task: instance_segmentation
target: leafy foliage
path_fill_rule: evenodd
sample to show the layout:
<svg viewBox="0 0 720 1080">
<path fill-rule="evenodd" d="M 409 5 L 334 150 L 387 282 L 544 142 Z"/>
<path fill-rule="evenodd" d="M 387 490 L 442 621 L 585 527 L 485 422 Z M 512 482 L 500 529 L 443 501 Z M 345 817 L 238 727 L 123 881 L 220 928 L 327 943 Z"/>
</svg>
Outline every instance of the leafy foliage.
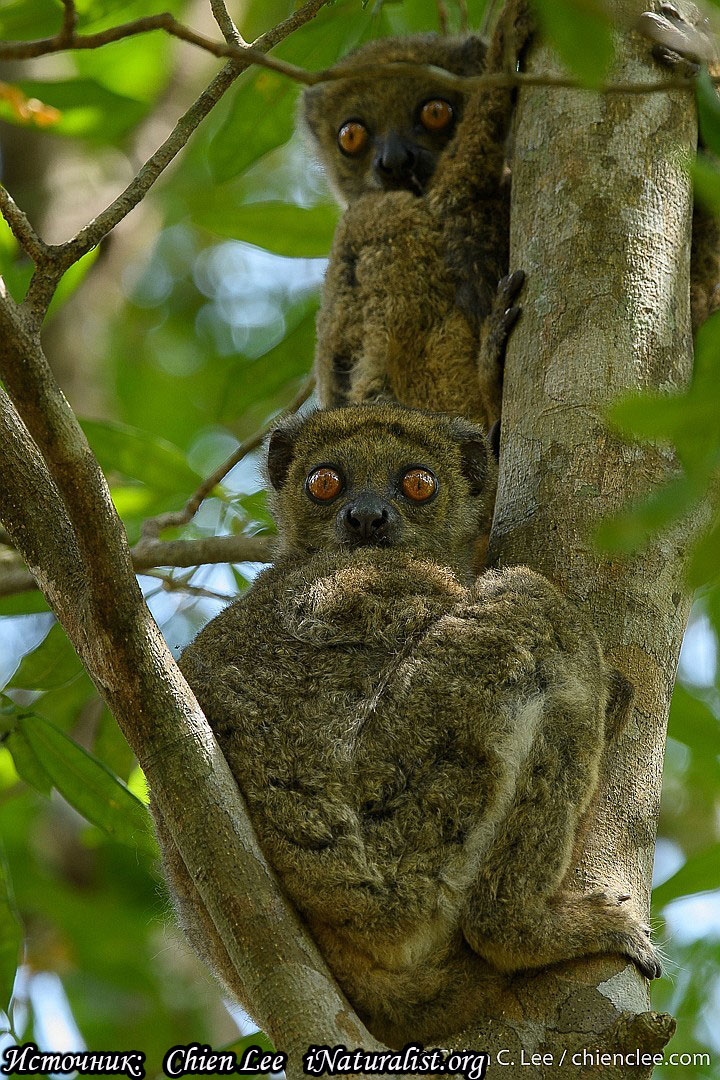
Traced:
<svg viewBox="0 0 720 1080">
<path fill-rule="evenodd" d="M 61 371 L 74 373 L 76 395 L 90 403 L 84 430 L 111 483 L 113 498 L 133 542 L 147 517 L 182 507 L 204 476 L 293 399 L 310 368 L 319 283 L 338 212 L 293 132 L 298 88 L 272 72 L 250 69 L 192 138 L 178 166 L 153 189 L 142 212 L 128 219 L 124 266 L 94 251 L 65 275 L 50 313 L 49 334 L 66 318 L 79 323 L 85 287 L 100 283 L 92 297 L 102 329 L 83 321 L 82 351 L 52 339 Z M 6 861 L 0 861 L 0 1009 L 9 1001 L 21 940 L 26 988 L 43 972 L 58 976 L 82 1040 L 91 1048 L 135 1045 L 145 1050 L 153 1076 L 167 1047 L 191 1039 L 223 1046 L 237 1035 L 214 985 L 171 930 L 141 798 L 142 780 L 132 754 L 38 593 L 0 599 L 0 674 L 7 690 L 0 704 L 0 830 L 5 838 Z M 674 528 L 700 504 L 713 507 L 692 547 L 688 575 L 700 592 L 692 648 L 687 649 L 672 710 L 660 834 L 676 858 L 656 891 L 656 912 L 681 928 L 683 899 L 717 889 L 720 685 L 714 660 L 720 621 L 718 466 L 720 462 L 720 323 L 716 317 L 700 335 L 694 385 L 674 396 L 629 398 L 613 408 L 612 423 L 629 438 L 657 440 L 676 451 L 682 470 L 672 484 L 605 526 L 600 541 L 615 551 L 633 551 L 658 529 Z M 21 205 L 35 205 L 39 222 L 60 219 L 63 236 L 77 224 L 62 221 L 68 193 L 60 182 L 52 195 L 31 186 L 35 171 L 52 174 L 73 158 L 76 175 L 101 175 L 110 186 L 101 196 L 88 184 L 88 215 L 128 182 L 128 160 L 135 162 L 218 69 L 208 58 L 188 66 L 189 47 L 156 32 L 34 65 L 17 76 L 20 90 L 59 110 L 59 120 L 31 134 L 35 167 L 13 192 Z M 437 0 L 338 0 L 276 50 L 279 56 L 314 69 L 329 65 L 344 51 L 374 36 L 438 28 Z M 697 1050 L 713 1043 L 706 1012 L 720 985 L 720 946 L 687 936 L 687 927 L 667 947 L 681 974 L 659 986 L 657 1004 L 677 1012 L 683 1021 L 675 1048 Z M 171 648 L 181 647 L 223 602 L 181 590 L 184 585 L 231 596 L 246 586 L 255 568 L 241 565 L 167 573 L 172 592 L 154 577 L 140 579 Z M 590 86 L 605 79 L 612 59 L 612 34 L 601 0 L 536 0 L 539 15 L 565 66 Z M 252 455 L 219 484 L 181 535 L 190 538 L 229 532 L 266 533 L 271 527 Z M 707 80 L 698 87 L 705 151 L 694 172 L 698 196 L 720 209 L 720 116 L 716 95 Z M 0 0 L 0 37 L 23 40 L 55 34 L 63 11 L 56 0 Z M 169 10 L 184 19 L 186 0 L 78 0 L 79 31 L 90 33 L 138 16 Z M 0 222 L 0 271 L 15 299 L 23 297 L 31 270 L 8 229 Z M 292 0 L 253 0 L 244 6 L 240 29 L 249 40 L 291 13 Z M 19 994 L 8 1015 L 20 1040 L 42 1027 L 45 1001 Z M 485 0 L 468 0 L 470 26 L 480 26 Z M 460 5 L 446 1 L 452 29 L 460 28 Z M 24 121 L 6 102 L 0 112 L 7 125 Z M 116 305 L 102 305 L 120 284 Z"/>
</svg>

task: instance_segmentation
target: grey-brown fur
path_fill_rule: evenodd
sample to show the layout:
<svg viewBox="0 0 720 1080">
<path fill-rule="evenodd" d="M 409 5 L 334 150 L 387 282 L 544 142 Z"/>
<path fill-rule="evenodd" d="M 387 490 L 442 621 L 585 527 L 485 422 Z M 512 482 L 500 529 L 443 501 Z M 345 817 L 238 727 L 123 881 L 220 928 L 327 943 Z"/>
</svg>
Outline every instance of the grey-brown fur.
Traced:
<svg viewBox="0 0 720 1080">
<path fill-rule="evenodd" d="M 511 114 L 511 90 L 475 90 L 470 96 L 442 89 L 427 79 L 395 74 L 385 79 L 351 76 L 356 66 L 399 59 L 438 65 L 460 74 L 505 70 L 522 50 L 531 28 L 524 0 L 512 0 L 487 50 L 477 38 L 457 39 L 426 35 L 372 42 L 336 65 L 349 79 L 313 87 L 305 94 L 303 120 L 339 198 L 349 206 L 336 232 L 319 315 L 316 372 L 319 401 L 325 406 L 385 400 L 467 416 L 489 428 L 499 416 L 505 341 L 519 309 L 506 316 L 522 280 L 521 274 L 497 288 L 508 269 L 509 187 L 505 174 L 505 146 Z M 389 132 L 433 158 L 432 175 L 388 181 L 407 190 L 385 190 L 372 165 L 376 149 Z M 424 135 L 416 122 L 418 104 L 432 96 L 449 100 L 459 118 L 451 138 Z M 366 154 L 357 159 L 344 157 L 337 147 L 337 129 L 348 118 L 362 118 L 372 135 Z"/>
<path fill-rule="evenodd" d="M 597 782 L 600 758 L 609 735 L 606 715 L 611 688 L 617 705 L 624 701 L 590 624 L 551 582 L 520 566 L 471 578 L 472 542 L 487 513 L 494 466 L 481 431 L 466 422 L 391 406 L 366 406 L 321 412 L 281 425 L 270 441 L 269 468 L 281 545 L 278 559 L 243 596 L 207 625 L 180 661 L 243 792 L 261 845 L 353 1005 L 376 1036 L 398 1047 L 408 1040 L 436 1041 L 486 1012 L 498 1015 L 512 999 L 509 974 L 595 953 L 625 953 L 649 976 L 660 971 L 647 931 L 611 886 L 582 895 L 564 885 Z M 165 867 L 182 923 L 199 951 L 243 1000 L 218 937 L 200 905 L 180 857 L 158 816 Z M 371 498 L 393 509 L 394 533 L 383 543 L 350 542 L 346 511 Z M 438 477 L 438 495 L 427 504 L 409 506 L 397 488 L 403 469 L 422 464 Z M 331 505 L 316 505 L 306 494 L 305 479 L 317 465 L 331 465 L 345 477 L 345 489 Z"/>
</svg>

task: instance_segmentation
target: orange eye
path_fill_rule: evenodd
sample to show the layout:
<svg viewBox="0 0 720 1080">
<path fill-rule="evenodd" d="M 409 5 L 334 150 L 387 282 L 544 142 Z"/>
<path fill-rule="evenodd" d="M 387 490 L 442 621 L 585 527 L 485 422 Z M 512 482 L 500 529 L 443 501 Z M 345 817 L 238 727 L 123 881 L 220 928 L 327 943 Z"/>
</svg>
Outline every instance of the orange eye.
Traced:
<svg viewBox="0 0 720 1080">
<path fill-rule="evenodd" d="M 365 126 L 358 121 L 352 120 L 343 124 L 339 130 L 337 138 L 340 148 L 346 155 L 355 156 L 362 152 L 367 143 L 368 137 L 368 132 Z"/>
<path fill-rule="evenodd" d="M 446 129 L 451 123 L 454 116 L 454 112 L 452 106 L 446 101 L 442 99 L 433 99 L 426 102 L 422 107 L 420 114 L 420 121 L 425 128 L 431 132 L 437 132 Z"/>
<path fill-rule="evenodd" d="M 327 502 L 335 498 L 342 491 L 343 483 L 341 476 L 332 468 L 325 466 L 317 469 L 310 473 L 306 481 L 306 489 L 312 498 L 321 502 Z"/>
<path fill-rule="evenodd" d="M 427 469 L 418 467 L 410 469 L 405 473 L 402 479 L 402 491 L 406 497 L 416 502 L 424 502 L 430 499 L 437 491 L 437 481 L 433 473 Z"/>
</svg>

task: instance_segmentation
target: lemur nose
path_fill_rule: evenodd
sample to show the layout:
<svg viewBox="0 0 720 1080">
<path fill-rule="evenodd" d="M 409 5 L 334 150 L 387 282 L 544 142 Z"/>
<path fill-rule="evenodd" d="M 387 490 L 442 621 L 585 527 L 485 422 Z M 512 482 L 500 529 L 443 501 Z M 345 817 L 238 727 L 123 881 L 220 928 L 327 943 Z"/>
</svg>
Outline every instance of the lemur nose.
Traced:
<svg viewBox="0 0 720 1080">
<path fill-rule="evenodd" d="M 375 167 L 382 176 L 391 179 L 401 179 L 405 177 L 411 172 L 416 160 L 416 155 L 412 147 L 394 133 L 392 132 L 387 135 L 382 144 L 375 160 Z"/>
<path fill-rule="evenodd" d="M 387 533 L 389 518 L 388 508 L 379 498 L 371 497 L 361 497 L 342 511 L 344 525 L 348 535 L 358 540 L 373 540 L 382 539 Z"/>
</svg>

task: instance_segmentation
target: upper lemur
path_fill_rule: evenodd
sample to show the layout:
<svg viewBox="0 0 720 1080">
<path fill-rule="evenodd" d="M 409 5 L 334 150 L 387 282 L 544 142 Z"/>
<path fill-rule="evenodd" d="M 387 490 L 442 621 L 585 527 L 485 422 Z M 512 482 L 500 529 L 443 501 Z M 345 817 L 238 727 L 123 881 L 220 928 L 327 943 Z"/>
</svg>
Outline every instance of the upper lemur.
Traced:
<svg viewBox="0 0 720 1080">
<path fill-rule="evenodd" d="M 460 76 L 513 69 L 533 30 L 525 0 L 508 0 L 489 48 L 478 37 L 448 38 L 431 34 L 376 40 L 351 54 L 334 67 L 348 77 L 318 85 L 305 92 L 302 119 L 339 201 L 348 207 L 335 235 L 319 318 L 316 369 L 318 398 L 323 406 L 386 399 L 466 416 L 489 426 L 499 417 L 505 342 L 519 310 L 511 304 L 523 278 L 521 273 L 503 279 L 508 267 L 509 187 L 504 177 L 505 145 L 511 112 L 510 90 L 451 91 L 429 77 L 389 72 L 386 78 L 353 73 L 369 64 L 403 61 L 440 66 Z M 691 273 L 691 308 L 693 332 L 720 304 L 720 218 L 696 206 L 693 222 Z M 673 4 L 661 3 L 662 17 L 683 26 Z M 667 49 L 661 59 L 673 61 Z"/>
<path fill-rule="evenodd" d="M 386 78 L 353 73 L 367 65 L 401 61 L 437 65 L 461 76 L 508 69 L 521 52 L 530 30 L 524 0 L 510 0 L 489 48 L 478 37 L 450 38 L 427 34 L 373 41 L 335 65 L 348 77 L 311 88 L 304 95 L 303 120 L 338 198 L 349 206 L 336 232 L 318 322 L 316 361 L 317 393 L 323 406 L 385 399 L 465 416 L 490 427 L 499 415 L 505 340 L 519 310 L 510 306 L 522 282 L 522 273 L 502 280 L 507 271 L 509 235 L 509 187 L 505 179 L 505 145 L 511 113 L 511 90 L 450 91 L 431 77 L 390 72 Z"/>
<path fill-rule="evenodd" d="M 260 843 L 346 994 L 374 1035 L 392 1045 L 439 1040 L 481 1015 L 498 1015 L 511 999 L 508 974 L 598 953 L 625 954 L 650 978 L 660 971 L 649 933 L 610 885 L 584 894 L 569 888 L 568 879 L 597 782 L 600 757 L 625 702 L 621 677 L 608 668 L 593 629 L 570 601 L 545 578 L 519 566 L 472 579 L 472 546 L 492 500 L 495 464 L 482 431 L 464 420 L 386 405 L 322 411 L 280 423 L 269 441 L 268 468 L 280 544 L 277 560 L 244 595 L 209 624 L 183 654 L 181 664 L 247 802 Z M 180 856 L 154 808 L 168 876 L 182 922 L 192 941 L 240 1000 L 247 1002 Z"/>
</svg>

